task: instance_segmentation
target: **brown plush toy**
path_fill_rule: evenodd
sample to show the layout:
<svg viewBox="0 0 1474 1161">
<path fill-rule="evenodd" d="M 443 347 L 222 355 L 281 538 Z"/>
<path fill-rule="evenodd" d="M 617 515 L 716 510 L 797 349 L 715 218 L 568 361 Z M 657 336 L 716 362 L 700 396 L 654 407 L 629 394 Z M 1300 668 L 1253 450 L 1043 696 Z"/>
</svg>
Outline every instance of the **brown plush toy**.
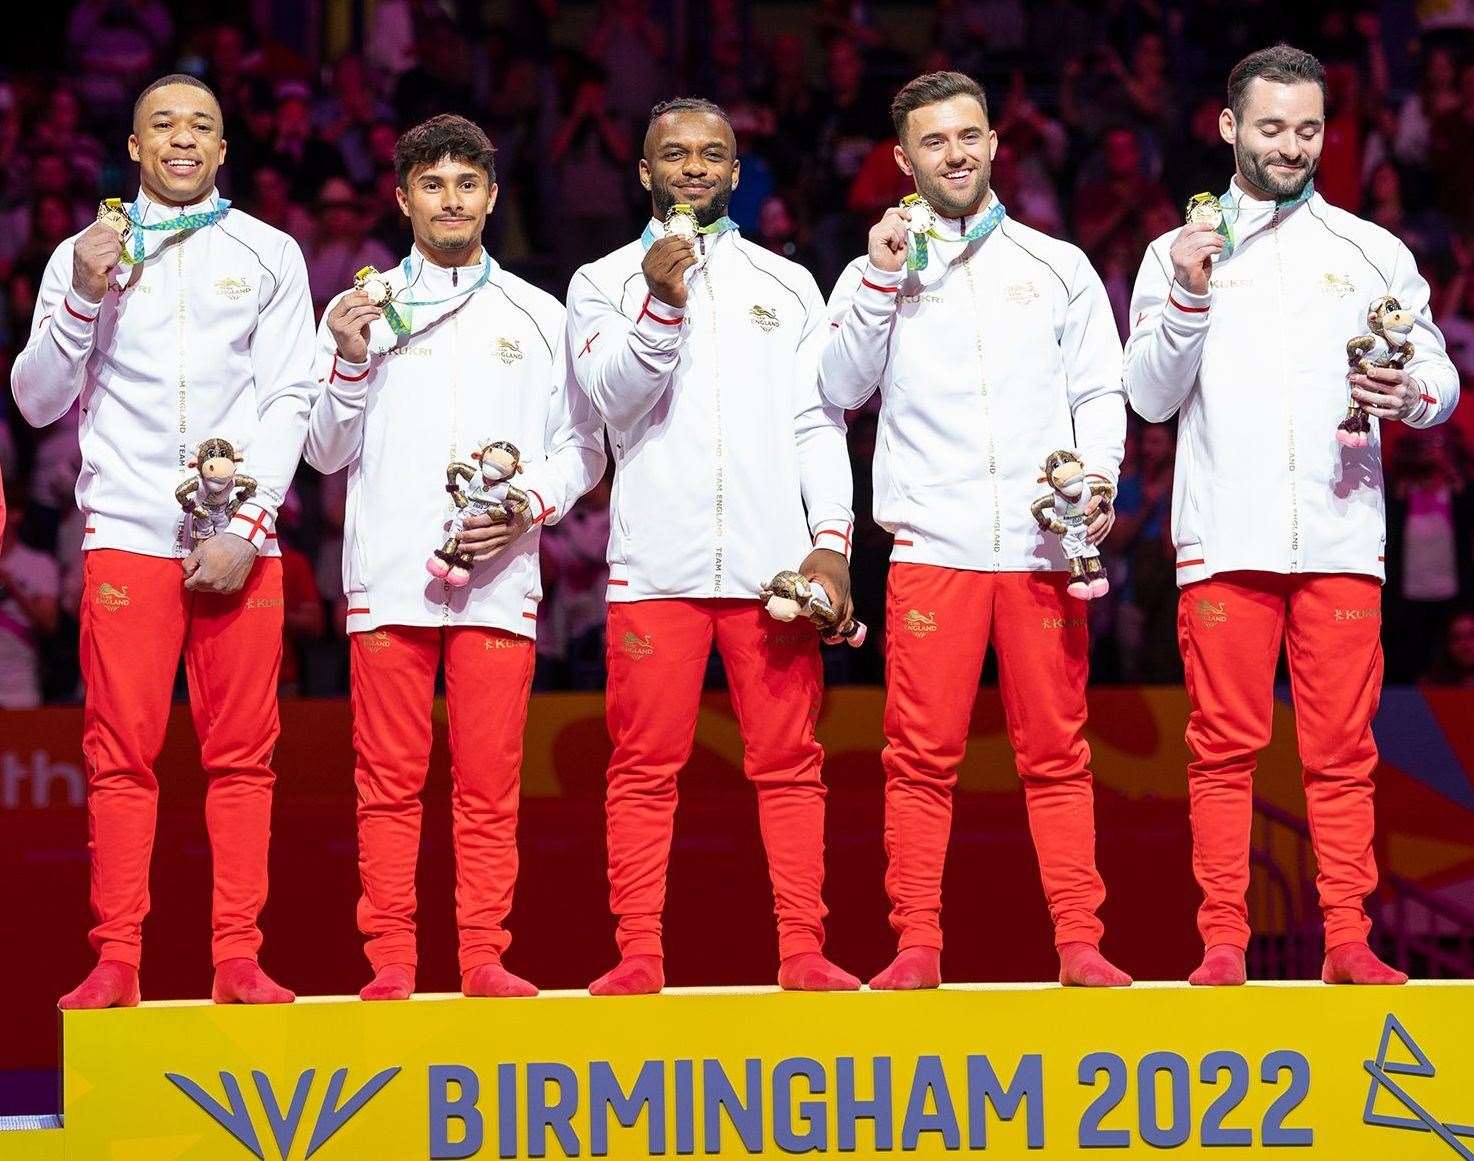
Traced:
<svg viewBox="0 0 1474 1161">
<path fill-rule="evenodd" d="M 187 466 L 196 473 L 181 483 L 174 496 L 188 516 L 191 536 L 195 542 L 203 541 L 226 529 L 243 502 L 254 496 L 257 490 L 257 480 L 235 470 L 244 458 L 238 454 L 229 440 L 213 436 L 202 442 Z"/>
<path fill-rule="evenodd" d="M 1355 337 L 1347 343 L 1348 362 L 1352 370 L 1365 374 L 1372 368 L 1403 369 L 1413 359 L 1414 347 L 1403 338 L 1414 327 L 1415 319 L 1413 312 L 1403 309 L 1396 297 L 1382 296 L 1373 301 L 1368 312 L 1368 333 Z M 1345 447 L 1366 447 L 1369 441 L 1370 416 L 1354 399 L 1349 405 L 1346 416 L 1337 427 L 1336 441 Z"/>
<path fill-rule="evenodd" d="M 508 441 L 485 442 L 470 458 L 476 466 L 458 461 L 448 465 L 446 489 L 456 509 L 442 547 L 434 551 L 426 563 L 427 571 L 450 586 L 459 588 L 469 584 L 473 558 L 461 549 L 459 538 L 468 517 L 490 515 L 496 523 L 509 523 L 521 517 L 531 507 L 526 493 L 510 484 L 511 479 L 523 470 L 518 448 Z M 461 481 L 466 481 L 468 485 L 463 491 Z"/>
</svg>

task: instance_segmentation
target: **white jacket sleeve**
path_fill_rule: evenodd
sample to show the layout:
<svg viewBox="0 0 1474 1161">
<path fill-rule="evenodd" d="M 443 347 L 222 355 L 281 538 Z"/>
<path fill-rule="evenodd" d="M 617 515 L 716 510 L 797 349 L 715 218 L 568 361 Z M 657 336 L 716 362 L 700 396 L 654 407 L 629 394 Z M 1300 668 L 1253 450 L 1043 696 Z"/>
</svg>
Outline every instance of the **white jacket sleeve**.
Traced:
<svg viewBox="0 0 1474 1161">
<path fill-rule="evenodd" d="M 819 389 L 819 364 L 830 337 L 829 319 L 821 293 L 809 278 L 804 328 L 798 347 L 795 368 L 795 433 L 802 497 L 805 506 L 810 533 L 816 547 L 829 548 L 850 556 L 853 525 L 853 485 L 845 433 L 844 408 L 826 401 Z"/>
<path fill-rule="evenodd" d="M 238 510 L 228 530 L 248 539 L 260 550 L 271 532 L 277 510 L 291 484 L 302 452 L 309 418 L 318 390 L 313 364 L 312 310 L 305 262 L 296 241 L 288 240 L 278 261 L 276 284 L 262 311 L 250 346 L 259 419 L 256 438 L 248 452 L 247 470 L 258 482 L 258 493 Z"/>
<path fill-rule="evenodd" d="M 1135 286 L 1130 309 L 1132 329 L 1125 348 L 1123 373 L 1127 394 L 1133 409 L 1148 422 L 1161 422 L 1171 417 L 1187 398 L 1197 379 L 1204 341 L 1208 332 L 1211 292 L 1196 295 L 1175 284 L 1169 269 L 1154 244 L 1144 256 Z"/>
<path fill-rule="evenodd" d="M 889 356 L 889 343 L 895 317 L 896 299 L 905 271 L 881 272 L 863 260 L 849 265 L 838 280 L 829 303 L 829 337 L 820 362 L 819 387 L 825 399 L 844 410 L 862 406 L 878 388 Z"/>
<path fill-rule="evenodd" d="M 569 355 L 576 381 L 608 426 L 627 431 L 648 413 L 671 382 L 684 332 L 685 311 L 646 295 L 636 319 L 632 323 L 582 270 L 572 278 L 567 298 Z"/>
<path fill-rule="evenodd" d="M 1118 481 L 1126 430 L 1126 403 L 1121 374 L 1122 349 L 1111 305 L 1100 277 L 1082 253 L 1078 261 L 1060 339 L 1061 354 L 1077 447 L 1089 475 L 1102 478 L 1114 487 Z"/>
<path fill-rule="evenodd" d="M 1431 314 L 1429 285 L 1417 270 L 1415 258 L 1405 245 L 1398 241 L 1390 283 L 1391 291 L 1403 308 L 1412 311 L 1415 317 L 1415 325 L 1408 337 L 1414 348 L 1414 356 L 1406 369 L 1420 395 L 1420 406 L 1405 422 L 1412 427 L 1427 428 L 1448 420 L 1458 402 L 1460 391 L 1458 371 L 1447 353 L 1445 341 Z"/>
<path fill-rule="evenodd" d="M 343 295 L 339 295 L 328 304 L 318 329 L 314 369 L 319 391 L 310 414 L 303 456 L 322 474 L 331 474 L 354 462 L 361 453 L 367 400 L 381 357 L 371 354 L 365 363 L 351 363 L 337 354 L 336 340 L 325 321 Z"/>
<path fill-rule="evenodd" d="M 94 348 L 97 320 L 102 305 L 82 298 L 71 287 L 73 242 L 69 240 L 55 250 L 45 269 L 34 310 L 32 331 L 26 346 L 15 359 L 11 376 L 13 393 L 22 416 L 34 427 L 44 427 L 63 417 L 82 392 L 88 360 Z"/>
<path fill-rule="evenodd" d="M 603 428 L 589 398 L 581 390 L 568 369 L 568 346 L 562 309 L 558 313 L 558 326 L 554 334 L 551 395 L 546 426 L 545 447 L 546 460 L 527 470 L 519 485 L 533 500 L 532 516 L 535 523 L 554 524 L 603 476 L 606 464 Z"/>
</svg>

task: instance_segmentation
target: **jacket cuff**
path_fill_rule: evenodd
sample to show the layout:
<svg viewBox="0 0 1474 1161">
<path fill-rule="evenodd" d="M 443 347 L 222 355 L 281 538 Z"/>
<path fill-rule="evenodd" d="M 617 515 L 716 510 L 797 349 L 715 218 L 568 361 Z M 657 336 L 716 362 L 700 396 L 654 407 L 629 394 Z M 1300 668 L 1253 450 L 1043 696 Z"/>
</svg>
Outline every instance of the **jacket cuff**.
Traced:
<svg viewBox="0 0 1474 1161">
<path fill-rule="evenodd" d="M 1427 428 L 1435 425 L 1439 420 L 1442 404 L 1434 390 L 1415 378 L 1410 381 L 1419 396 L 1418 404 L 1414 411 L 1403 421 L 1406 425 L 1416 428 Z"/>
<path fill-rule="evenodd" d="M 276 534 L 274 530 L 275 514 L 270 512 L 263 506 L 253 501 L 243 504 L 233 517 L 227 530 L 249 541 L 259 551 L 263 549 L 267 541 L 276 539 Z"/>
<path fill-rule="evenodd" d="M 74 290 L 68 289 L 60 304 L 52 314 L 51 321 L 54 332 L 70 341 L 75 346 L 83 350 L 90 349 L 95 340 L 97 320 L 102 306 L 101 302 L 92 302 L 78 295 Z"/>
<path fill-rule="evenodd" d="M 647 293 L 635 323 L 634 330 L 642 340 L 651 346 L 665 348 L 672 346 L 680 339 L 686 309 L 671 306 Z"/>
<path fill-rule="evenodd" d="M 847 561 L 851 558 L 852 544 L 853 520 L 830 519 L 822 521 L 812 528 L 813 547 L 829 549 L 841 553 Z"/>
<path fill-rule="evenodd" d="M 1206 328 L 1210 316 L 1211 290 L 1198 295 L 1174 282 L 1169 288 L 1167 300 L 1164 306 L 1164 316 L 1175 329 L 1194 331 Z"/>
<path fill-rule="evenodd" d="M 530 504 L 529 513 L 532 526 L 556 523 L 562 514 L 555 504 L 556 496 L 548 480 L 529 472 L 517 486 L 526 494 Z"/>
<path fill-rule="evenodd" d="M 334 395 L 347 399 L 359 399 L 367 396 L 368 380 L 373 368 L 372 359 L 356 364 L 335 353 L 326 383 Z"/>
</svg>

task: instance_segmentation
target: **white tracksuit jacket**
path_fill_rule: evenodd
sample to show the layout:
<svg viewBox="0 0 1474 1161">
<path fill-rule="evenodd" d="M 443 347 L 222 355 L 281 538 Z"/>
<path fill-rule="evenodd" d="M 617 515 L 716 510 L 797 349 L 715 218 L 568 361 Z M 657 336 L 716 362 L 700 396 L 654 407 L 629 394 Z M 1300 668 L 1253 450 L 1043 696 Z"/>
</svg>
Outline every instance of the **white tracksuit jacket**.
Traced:
<svg viewBox="0 0 1474 1161">
<path fill-rule="evenodd" d="M 1328 204 L 1317 194 L 1289 210 L 1244 197 L 1232 256 L 1214 262 L 1208 293 L 1195 296 L 1174 283 L 1170 249 L 1176 230 L 1151 243 L 1134 289 L 1124 375 L 1132 407 L 1150 422 L 1179 415 L 1172 522 L 1180 586 L 1229 570 L 1363 574 L 1385 579 L 1385 520 L 1378 420 L 1366 448 L 1343 448 L 1334 438 L 1349 401 L 1347 341 L 1366 332 L 1370 302 L 1390 293 L 1418 317 L 1409 339 L 1416 353 L 1407 369 L 1423 398 L 1408 423 L 1425 428 L 1448 419 L 1459 398 L 1458 377 L 1429 311 L 1429 289 L 1407 248 L 1387 230 Z"/>
<path fill-rule="evenodd" d="M 534 638 L 540 586 L 539 543 L 541 525 L 555 523 L 602 475 L 606 460 L 599 421 L 566 372 L 562 306 L 555 299 L 502 269 L 492 260 L 488 281 L 473 293 L 440 306 L 411 309 L 412 335 L 398 338 L 382 318 L 371 325 L 368 363 L 354 365 L 339 357 L 325 318 L 318 331 L 317 366 L 326 388 L 312 412 L 305 453 L 309 463 L 325 473 L 349 467 L 343 562 L 348 632 L 363 632 L 385 625 L 490 627 Z M 518 447 L 525 469 L 513 482 L 530 496 L 534 525 L 496 557 L 473 566 L 469 585 L 453 589 L 426 572 L 425 561 L 443 542 L 454 509 L 445 487 L 447 466 L 455 459 L 475 466 L 469 457 L 486 441 L 508 440 Z M 482 278 L 484 262 L 452 270 L 428 263 L 417 249 L 387 277 L 395 290 L 422 303 L 447 298 Z"/>
<path fill-rule="evenodd" d="M 808 271 L 729 232 L 698 238 L 700 261 L 687 275 L 688 305 L 681 311 L 650 297 L 641 269 L 646 247 L 638 240 L 577 271 L 568 290 L 568 358 L 578 382 L 605 421 L 616 463 L 611 515 L 609 600 L 624 601 L 658 598 L 753 598 L 778 569 L 795 569 L 815 544 L 848 554 L 852 529 L 852 484 L 841 410 L 824 404 L 817 390 L 817 362 L 828 332 L 823 299 Z"/>
<path fill-rule="evenodd" d="M 928 264 L 920 271 L 881 272 L 859 257 L 843 272 L 830 302 L 831 337 L 820 363 L 821 392 L 836 407 L 859 408 L 879 387 L 882 399 L 874 466 L 874 507 L 877 522 L 896 535 L 891 559 L 978 571 L 1064 570 L 1067 566 L 1059 537 L 1039 528 L 1030 506 L 1046 487 L 1040 481 L 1043 461 L 1055 449 L 1078 449 L 1089 474 L 1115 485 L 1123 452 L 1126 406 L 1120 379 L 1121 346 L 1102 282 L 1080 249 L 1005 218 L 988 236 L 968 244 L 955 239 L 968 223 L 938 218 L 938 228 L 949 240 L 930 240 Z"/>
<path fill-rule="evenodd" d="M 276 512 L 297 468 L 310 409 L 319 389 L 312 368 L 312 311 L 304 260 L 293 238 L 232 207 L 219 222 L 184 233 L 145 232 L 146 261 L 116 269 L 102 303 L 85 301 L 71 287 L 74 236 L 56 249 L 43 275 L 31 337 L 12 367 L 13 392 L 22 415 L 35 427 L 60 419 L 80 396 L 79 436 L 83 463 L 76 496 L 86 521 L 83 549 L 118 549 L 151 556 L 185 556 L 193 549 L 174 490 L 190 474 L 185 465 L 205 438 L 226 437 L 244 457 L 239 470 L 257 479 L 260 490 L 238 511 L 228 530 L 248 538 L 263 555 L 279 555 L 274 532 Z M 145 222 L 165 220 L 176 213 L 139 194 L 135 213 Z M 219 199 L 212 197 L 180 212 L 209 211 Z"/>
</svg>

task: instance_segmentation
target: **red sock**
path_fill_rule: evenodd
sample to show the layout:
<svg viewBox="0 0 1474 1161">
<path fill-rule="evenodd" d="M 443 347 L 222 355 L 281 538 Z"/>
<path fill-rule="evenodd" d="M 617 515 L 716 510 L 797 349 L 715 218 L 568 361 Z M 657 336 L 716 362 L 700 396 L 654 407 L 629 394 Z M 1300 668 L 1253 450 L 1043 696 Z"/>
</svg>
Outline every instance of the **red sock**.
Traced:
<svg viewBox="0 0 1474 1161">
<path fill-rule="evenodd" d="M 785 990 L 818 991 L 841 991 L 858 990 L 861 984 L 859 979 L 834 964 L 818 952 L 807 952 L 791 956 L 781 961 L 778 977 L 779 986 Z"/>
<path fill-rule="evenodd" d="M 1060 964 L 1059 983 L 1065 986 L 1101 987 L 1126 987 L 1132 984 L 1132 978 L 1109 962 L 1094 945 L 1082 942 L 1071 942 L 1060 945 L 1058 949 Z"/>
<path fill-rule="evenodd" d="M 538 995 L 538 988 L 530 982 L 509 972 L 499 963 L 489 963 L 473 968 L 462 975 L 462 991 L 466 997 L 529 997 Z"/>
<path fill-rule="evenodd" d="M 908 990 L 937 988 L 940 984 L 940 949 L 922 946 L 915 946 L 900 950 L 889 966 L 873 977 L 867 985 L 871 990 Z"/>
<path fill-rule="evenodd" d="M 1399 985 L 1408 982 L 1408 975 L 1388 965 L 1378 958 L 1365 943 L 1351 942 L 1328 949 L 1323 964 L 1322 981 L 1328 984 L 1354 984 Z"/>
<path fill-rule="evenodd" d="M 1202 964 L 1189 976 L 1189 983 L 1196 986 L 1241 986 L 1247 981 L 1244 949 L 1229 944 L 1216 944 L 1207 947 Z"/>
<path fill-rule="evenodd" d="M 415 990 L 415 966 L 405 964 L 390 964 L 377 971 L 373 980 L 360 991 L 360 999 L 367 1001 L 408 1000 Z"/>
<path fill-rule="evenodd" d="M 225 960 L 216 966 L 212 997 L 216 1004 L 238 1003 L 249 1004 L 288 1004 L 295 1000 L 295 994 L 277 984 L 267 976 L 254 959 L 239 957 Z"/>
<path fill-rule="evenodd" d="M 592 995 L 630 995 L 658 993 L 664 987 L 663 958 L 657 955 L 638 954 L 625 957 L 612 969 L 593 982 L 588 989 Z"/>
<path fill-rule="evenodd" d="M 61 1010 L 79 1010 L 137 1006 L 140 1001 L 138 970 L 131 965 L 112 960 L 103 960 L 96 965 L 80 985 L 57 1002 Z"/>
</svg>

